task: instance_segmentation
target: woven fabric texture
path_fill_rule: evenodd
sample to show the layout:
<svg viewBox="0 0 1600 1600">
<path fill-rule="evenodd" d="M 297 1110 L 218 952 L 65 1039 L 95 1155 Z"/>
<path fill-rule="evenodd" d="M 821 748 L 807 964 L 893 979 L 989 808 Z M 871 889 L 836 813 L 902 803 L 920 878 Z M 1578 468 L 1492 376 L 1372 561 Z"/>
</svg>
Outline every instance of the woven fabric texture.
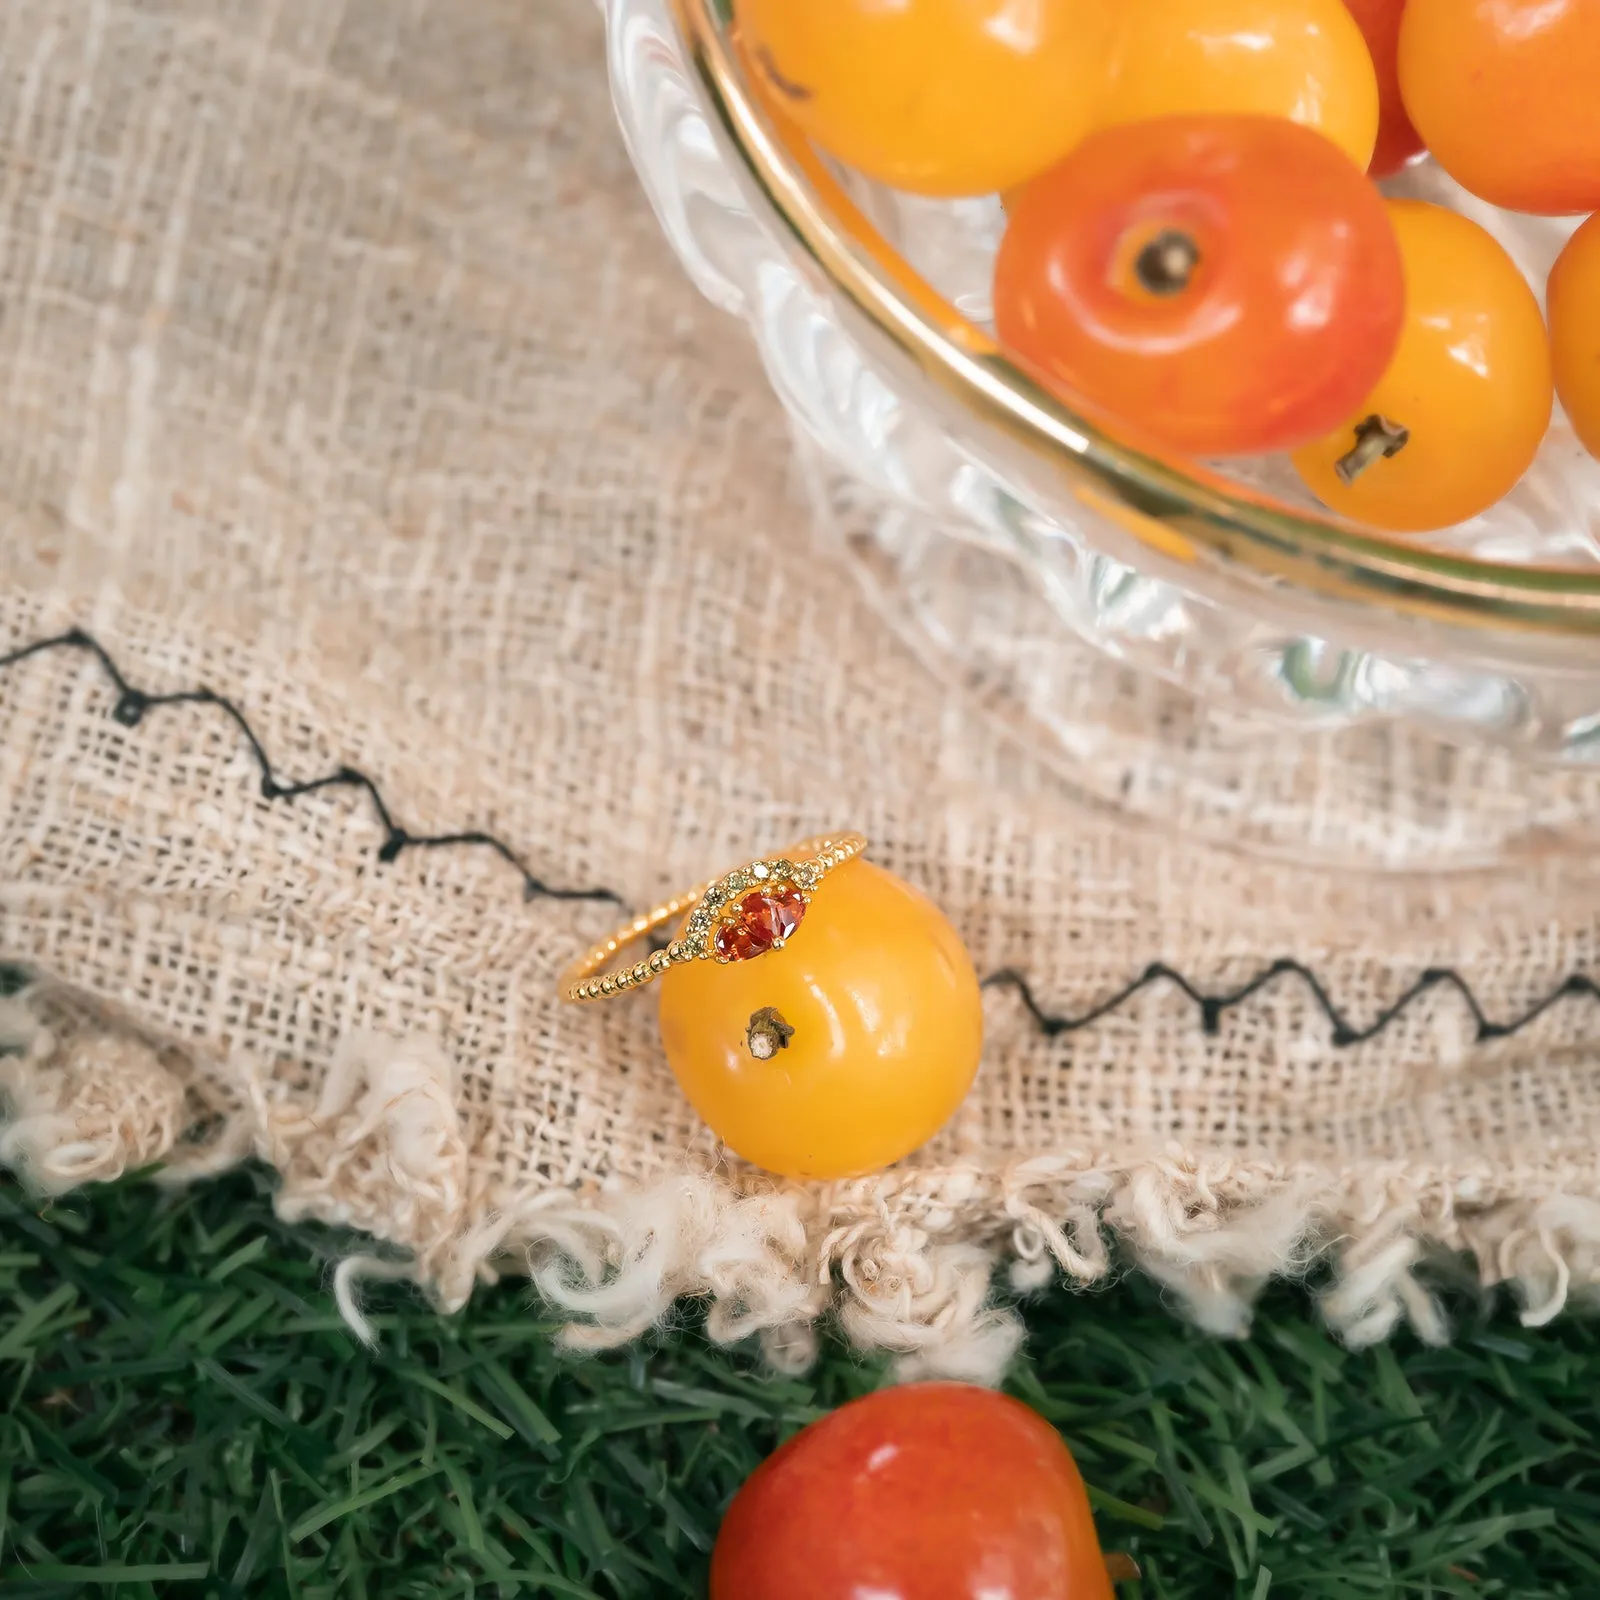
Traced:
<svg viewBox="0 0 1600 1600">
<path fill-rule="evenodd" d="M 848 826 L 948 911 L 983 970 L 1018 968 L 1049 1007 L 1085 1011 L 1159 959 L 1218 991 L 1285 955 L 1306 963 L 1359 1025 L 1434 966 L 1457 967 L 1490 1017 L 1515 1015 L 1595 958 L 1597 918 L 1569 902 L 1303 873 L 1117 824 L 943 688 L 896 642 L 807 518 L 782 421 L 739 328 L 699 300 L 669 259 L 613 129 L 595 10 L 581 0 L 136 0 L 10 0 L 0 16 L 0 654 L 78 626 L 145 692 L 209 689 L 241 707 L 282 781 L 359 767 L 410 833 L 493 832 L 553 887 L 610 886 L 633 907 L 808 834 Z M 781 1187 L 721 1153 L 673 1088 L 647 996 L 580 1011 L 554 1002 L 557 970 L 614 919 L 606 905 L 525 897 L 517 869 L 484 845 L 379 853 L 388 835 L 365 791 L 347 787 L 273 800 L 242 730 L 215 704 L 160 706 L 133 720 L 92 655 L 64 647 L 0 669 L 0 955 L 39 976 L 4 1022 L 9 1109 L 0 1155 L 49 1189 L 156 1163 L 174 1181 L 256 1154 L 279 1167 L 284 1212 L 357 1227 L 380 1242 L 346 1261 L 337 1288 L 357 1326 L 362 1275 L 410 1275 L 453 1308 L 488 1274 L 528 1270 L 588 1344 L 637 1335 L 685 1293 L 710 1297 L 714 1338 L 762 1334 L 774 1361 L 805 1360 L 814 1319 L 832 1307 L 856 1340 L 901 1351 L 911 1370 L 991 1376 L 1016 1342 L 1017 1318 L 991 1302 L 997 1269 L 1029 1289 L 1109 1271 L 1114 1236 L 1218 1331 L 1242 1328 L 1257 1283 L 1327 1245 L 1338 1266 L 1325 1311 L 1357 1341 L 1411 1318 L 1431 1338 L 1447 1332 L 1413 1269 L 1433 1245 L 1474 1250 L 1486 1281 L 1513 1280 L 1536 1321 L 1600 1276 L 1600 1081 L 1593 1000 L 1562 1001 L 1513 1038 L 1482 1044 L 1458 992 L 1432 990 L 1372 1043 L 1340 1049 L 1304 985 L 1285 979 L 1204 1031 L 1192 1000 L 1158 983 L 1085 1031 L 1047 1038 L 1011 989 L 991 990 L 980 1084 L 948 1131 L 899 1170 L 834 1186 Z M 1417 782 L 1470 785 L 1472 763 L 1436 763 Z M 1595 815 L 1596 788 L 1570 779 L 1565 808 Z"/>
</svg>

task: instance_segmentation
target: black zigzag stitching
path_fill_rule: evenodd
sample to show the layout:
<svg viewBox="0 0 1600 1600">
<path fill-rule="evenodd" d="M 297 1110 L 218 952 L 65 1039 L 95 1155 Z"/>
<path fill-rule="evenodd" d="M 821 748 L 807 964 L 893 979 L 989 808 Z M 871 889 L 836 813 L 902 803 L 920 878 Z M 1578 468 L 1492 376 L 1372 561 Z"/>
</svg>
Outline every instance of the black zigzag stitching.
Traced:
<svg viewBox="0 0 1600 1600">
<path fill-rule="evenodd" d="M 478 829 L 431 835 L 413 834 L 396 821 L 375 780 L 355 767 L 344 766 L 317 778 L 287 782 L 279 776 L 250 722 L 235 702 L 207 688 L 152 695 L 132 685 L 100 642 L 82 629 L 76 627 L 0 656 L 0 671 L 51 651 L 67 650 L 85 653 L 94 659 L 119 695 L 111 715 L 126 728 L 136 728 L 150 711 L 186 705 L 215 707 L 231 720 L 243 736 L 260 771 L 259 793 L 266 801 L 289 801 L 326 789 L 343 787 L 364 791 L 386 835 L 377 856 L 385 864 L 395 862 L 404 852 L 461 846 L 488 848 L 507 862 L 521 877 L 526 899 L 609 902 L 622 907 L 622 898 L 611 889 L 571 889 L 554 886 L 539 878 L 505 841 Z"/>
<path fill-rule="evenodd" d="M 0 671 L 51 651 L 74 651 L 92 657 L 118 694 L 111 714 L 123 727 L 136 728 L 150 711 L 184 705 L 216 707 L 237 727 L 260 770 L 260 793 L 267 801 L 288 801 L 329 788 L 354 788 L 365 793 L 386 834 L 377 858 L 391 864 L 407 851 L 476 846 L 493 851 L 521 876 L 526 899 L 608 902 L 626 910 L 622 896 L 606 888 L 572 889 L 554 886 L 537 877 L 511 846 L 491 833 L 475 829 L 432 835 L 413 834 L 397 823 L 374 779 L 348 764 L 314 779 L 287 781 L 279 777 L 250 721 L 234 701 L 205 687 L 155 695 L 132 685 L 99 640 L 77 627 L 0 655 Z M 1206 993 L 1173 968 L 1157 962 L 1105 1001 L 1074 1017 L 1046 1012 L 1024 975 L 1010 968 L 986 978 L 985 987 L 1014 989 L 1038 1028 L 1051 1037 L 1083 1031 L 1114 1012 L 1148 988 L 1164 983 L 1175 986 L 1196 1005 L 1204 1032 L 1216 1036 L 1225 1013 L 1243 1005 L 1280 978 L 1295 977 L 1304 984 L 1329 1021 L 1334 1047 L 1347 1048 L 1375 1039 L 1422 997 L 1437 987 L 1454 987 L 1474 1016 L 1480 1043 L 1508 1037 L 1527 1027 L 1564 999 L 1581 996 L 1600 1001 L 1600 985 L 1585 975 L 1573 974 L 1516 1018 L 1500 1023 L 1488 1018 L 1467 981 L 1453 968 L 1430 968 L 1366 1027 L 1357 1027 L 1337 1008 L 1313 970 L 1294 959 L 1276 960 L 1239 988 L 1215 994 Z"/>
<path fill-rule="evenodd" d="M 1416 1002 L 1437 987 L 1456 989 L 1474 1018 L 1478 1043 L 1507 1038 L 1525 1029 L 1564 999 L 1581 996 L 1600 1001 L 1600 985 L 1584 974 L 1573 973 L 1547 995 L 1510 1020 L 1498 1023 L 1487 1016 L 1468 982 L 1452 968 L 1428 968 L 1366 1027 L 1357 1027 L 1338 1009 L 1314 971 L 1296 960 L 1281 957 L 1236 989 L 1215 994 L 1204 993 L 1182 974 L 1161 962 L 1150 965 L 1139 977 L 1101 1003 L 1075 1017 L 1046 1012 L 1022 974 L 1010 968 L 986 978 L 984 987 L 1013 989 L 1041 1031 L 1051 1037 L 1084 1030 L 1114 1012 L 1147 988 L 1169 983 L 1187 996 L 1198 1008 L 1203 1032 L 1217 1036 L 1225 1013 L 1243 1005 L 1280 978 L 1295 977 L 1303 983 L 1330 1023 L 1332 1046 L 1343 1049 L 1366 1043 L 1382 1034 Z"/>
</svg>

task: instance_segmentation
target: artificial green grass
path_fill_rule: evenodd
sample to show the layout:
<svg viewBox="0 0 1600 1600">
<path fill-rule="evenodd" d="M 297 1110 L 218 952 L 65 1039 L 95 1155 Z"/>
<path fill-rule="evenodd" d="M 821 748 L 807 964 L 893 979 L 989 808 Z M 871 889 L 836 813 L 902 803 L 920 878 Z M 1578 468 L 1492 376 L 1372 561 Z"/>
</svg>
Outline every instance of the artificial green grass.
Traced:
<svg viewBox="0 0 1600 1600">
<path fill-rule="evenodd" d="M 808 1379 L 773 1378 L 749 1356 L 711 1350 L 692 1323 L 630 1352 L 582 1360 L 557 1353 L 525 1282 L 483 1291 L 464 1315 L 438 1317 L 406 1288 L 373 1296 L 381 1348 L 365 1352 L 339 1323 L 325 1285 L 338 1240 L 275 1220 L 266 1175 L 251 1171 L 181 1194 L 132 1181 L 44 1205 L 0 1183 L 0 1594 L 26 1595 L 554 1596 L 577 1600 L 699 1595 L 721 1509 L 747 1473 L 787 1433 L 880 1380 L 881 1368 L 834 1347 Z M 1148 1282 L 1133 1275 L 1103 1293 L 1052 1293 L 1027 1307 L 1032 1338 L 1011 1387 L 1064 1430 L 1092 1487 L 1106 1547 L 1132 1552 L 1144 1569 L 1118 1596 L 1192 1600 L 1436 1596 L 1600 1596 L 1600 1373 L 1595 1325 L 1572 1316 L 1535 1335 L 1462 1300 L 1457 1345 L 1429 1351 L 1406 1337 L 1367 1355 L 1346 1353 L 1319 1330 L 1301 1289 L 1269 1293 L 1249 1343 L 1211 1342 L 1175 1320 Z"/>
</svg>

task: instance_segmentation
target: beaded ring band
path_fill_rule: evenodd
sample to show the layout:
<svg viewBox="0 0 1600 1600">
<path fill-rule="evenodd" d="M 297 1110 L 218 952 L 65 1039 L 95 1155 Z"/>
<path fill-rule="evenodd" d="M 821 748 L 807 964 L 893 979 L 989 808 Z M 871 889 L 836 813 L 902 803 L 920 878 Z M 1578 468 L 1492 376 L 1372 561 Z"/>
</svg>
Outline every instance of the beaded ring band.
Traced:
<svg viewBox="0 0 1600 1600">
<path fill-rule="evenodd" d="M 691 960 L 744 961 L 784 946 L 803 918 L 815 888 L 830 871 L 862 854 L 868 842 L 861 834 L 843 833 L 806 840 L 782 856 L 754 861 L 645 912 L 573 963 L 559 978 L 561 997 L 569 1003 L 585 1003 L 612 997 L 649 984 L 674 965 Z M 635 965 L 610 972 L 605 970 L 620 952 L 687 913 L 689 917 L 679 937 Z"/>
</svg>

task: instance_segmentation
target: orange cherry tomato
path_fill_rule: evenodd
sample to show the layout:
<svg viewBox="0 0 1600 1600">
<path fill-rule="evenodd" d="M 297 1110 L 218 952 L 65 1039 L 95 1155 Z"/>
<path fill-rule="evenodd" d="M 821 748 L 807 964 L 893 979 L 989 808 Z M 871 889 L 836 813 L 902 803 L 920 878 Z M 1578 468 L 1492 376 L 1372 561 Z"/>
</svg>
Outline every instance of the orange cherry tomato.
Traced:
<svg viewBox="0 0 1600 1600">
<path fill-rule="evenodd" d="M 755 1470 L 729 1506 L 713 1551 L 710 1600 L 1112 1600 L 1113 1592 L 1081 1477 L 1060 1435 L 1025 1405 L 992 1391 L 956 1384 L 920 1384 L 882 1390 L 846 1405 L 802 1430 Z"/>
<path fill-rule="evenodd" d="M 926 0 L 734 0 L 735 17 L 744 52 L 788 114 L 818 144 L 845 163 L 888 185 L 931 195 L 985 194 L 1007 188 L 1046 168 L 1074 145 L 1089 128 L 1106 77 L 1119 0 Z"/>
<path fill-rule="evenodd" d="M 1408 0 L 1401 30 L 1398 67 L 1406 108 L 1437 162 L 1468 190 L 1493 204 L 1530 213 L 1565 214 L 1600 210 L 1600 4 L 1594 0 Z"/>
<path fill-rule="evenodd" d="M 1014 196 L 996 267 L 994 314 L 1002 343 L 1055 384 L 1169 449 L 1201 455 L 1270 451 L 1309 441 L 1341 419 L 1381 374 L 1399 338 L 1404 292 L 1399 251 L 1380 195 L 1330 141 L 1288 120 L 1256 115 L 1167 117 L 1095 133 L 1060 165 Z"/>
<path fill-rule="evenodd" d="M 1135 0 L 1128 4 L 1110 84 L 1102 102 L 1099 124 L 1108 127 L 1172 114 L 1205 112 L 1254 113 L 1290 118 L 1325 134 L 1365 171 L 1373 152 L 1379 121 L 1378 86 L 1368 48 L 1343 0 Z"/>
<path fill-rule="evenodd" d="M 1372 526 L 1397 531 L 1423 531 L 1453 525 L 1490 507 L 1512 488 L 1531 464 L 1549 423 L 1553 404 L 1551 361 L 1545 327 L 1534 295 L 1502 247 L 1476 223 L 1445 208 L 1414 201 L 1388 202 L 1405 263 L 1408 306 L 1399 348 L 1380 381 L 1328 435 L 1294 454 L 1294 463 L 1307 485 L 1332 509 Z"/>
<path fill-rule="evenodd" d="M 1378 91 L 1379 117 L 1377 140 L 1368 171 L 1375 179 L 1391 175 L 1425 148 L 1405 108 L 1400 85 L 1398 58 L 1400 30 L 1406 0 L 1343 0 L 1363 33 L 1374 66 Z"/>
<path fill-rule="evenodd" d="M 1579 439 L 1593 455 L 1600 457 L 1600 213 L 1579 228 L 1562 252 L 1548 279 L 1547 304 L 1556 389 Z"/>
<path fill-rule="evenodd" d="M 818 885 L 803 919 L 780 949 L 724 965 L 707 960 L 673 966 L 660 981 L 660 1026 L 667 1059 L 685 1095 L 708 1125 L 740 1156 L 768 1170 L 791 1177 L 832 1178 L 871 1172 L 908 1154 L 938 1131 L 961 1103 L 977 1071 L 982 1046 L 982 1006 L 977 976 L 957 933 L 941 912 L 909 884 L 859 858 L 830 872 Z"/>
</svg>

